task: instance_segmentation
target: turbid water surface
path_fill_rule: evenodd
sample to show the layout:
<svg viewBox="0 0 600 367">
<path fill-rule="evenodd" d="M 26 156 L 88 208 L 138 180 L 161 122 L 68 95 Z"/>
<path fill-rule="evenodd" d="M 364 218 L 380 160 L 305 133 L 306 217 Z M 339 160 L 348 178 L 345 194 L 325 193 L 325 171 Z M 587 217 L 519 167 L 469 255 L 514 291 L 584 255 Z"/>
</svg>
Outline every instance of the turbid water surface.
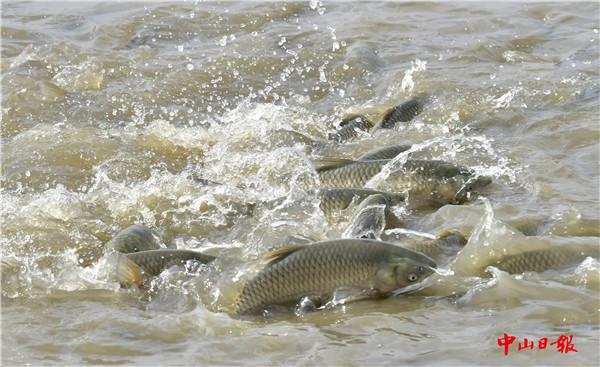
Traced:
<svg viewBox="0 0 600 367">
<path fill-rule="evenodd" d="M 2 2 L 2 110 L 1 245 L 2 267 L 2 365 L 387 365 L 599 365 L 600 287 L 598 258 L 590 257 L 566 269 L 512 275 L 486 266 L 496 258 L 527 249 L 561 246 L 600 247 L 599 3 L 481 3 L 311 2 L 250 2 L 110 3 Z M 342 218 L 330 223 L 318 207 L 318 178 L 309 161 L 319 155 L 355 157 L 375 147 L 412 143 L 415 157 L 441 159 L 468 166 L 494 180 L 473 203 L 416 211 L 393 208 L 403 219 L 404 229 L 434 235 L 454 227 L 470 236 L 465 250 L 426 282 L 427 288 L 413 295 L 349 303 L 314 313 L 285 312 L 241 318 L 232 313 L 232 304 L 244 281 L 259 269 L 259 255 L 280 239 L 297 234 L 318 239 L 341 237 L 349 223 Z M 147 289 L 122 289 L 111 276 L 111 260 L 103 257 L 103 245 L 120 230 L 136 222 L 151 227 L 162 246 L 198 250 L 219 256 L 213 265 L 192 269 L 172 268 L 160 274 Z M 416 119 L 344 144 L 323 143 L 345 115 L 360 112 L 376 120 L 388 109 L 419 93 L 428 93 L 430 101 Z M 551 341 L 570 334 L 577 352 L 560 353 L 555 345 L 518 351 L 518 342 L 548 337 Z M 497 341 L 505 332 L 517 338 L 506 357 Z M 401 239 L 405 235 L 387 231 L 386 237 Z M 276 198 L 278 205 L 259 205 Z"/>
</svg>

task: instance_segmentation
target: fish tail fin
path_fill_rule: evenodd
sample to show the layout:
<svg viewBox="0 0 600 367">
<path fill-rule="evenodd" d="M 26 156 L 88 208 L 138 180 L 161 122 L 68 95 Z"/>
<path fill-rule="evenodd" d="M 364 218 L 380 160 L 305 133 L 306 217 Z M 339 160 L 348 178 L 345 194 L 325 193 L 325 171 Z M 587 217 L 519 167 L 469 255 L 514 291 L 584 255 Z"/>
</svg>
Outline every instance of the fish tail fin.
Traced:
<svg viewBox="0 0 600 367">
<path fill-rule="evenodd" d="M 142 283 L 143 275 L 143 271 L 140 266 L 126 256 L 121 254 L 118 259 L 115 273 L 118 280 L 122 287 L 127 288 L 135 284 L 139 285 Z"/>
</svg>

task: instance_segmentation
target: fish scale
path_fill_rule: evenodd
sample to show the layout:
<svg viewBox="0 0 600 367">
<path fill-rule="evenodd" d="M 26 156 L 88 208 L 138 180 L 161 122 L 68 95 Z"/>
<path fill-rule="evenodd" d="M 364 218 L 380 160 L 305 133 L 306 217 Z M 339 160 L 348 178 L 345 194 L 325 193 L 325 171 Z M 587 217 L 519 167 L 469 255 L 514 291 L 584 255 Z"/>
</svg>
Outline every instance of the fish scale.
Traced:
<svg viewBox="0 0 600 367">
<path fill-rule="evenodd" d="M 553 268 L 573 265 L 584 260 L 587 255 L 575 250 L 561 248 L 553 248 L 545 250 L 532 251 L 506 257 L 498 261 L 495 265 L 498 269 L 505 271 L 512 274 L 517 273 L 522 273 L 527 271 L 540 272 Z"/>
<path fill-rule="evenodd" d="M 303 296 L 321 296 L 325 294 L 332 294 L 337 288 L 348 287 L 370 289 L 375 288 L 375 277 L 377 272 L 391 258 L 415 258 L 422 262 L 428 267 L 435 267 L 435 263 L 424 255 L 390 244 L 379 241 L 346 239 L 319 242 L 306 246 L 302 246 L 290 253 L 280 260 L 273 262 L 246 283 L 236 303 L 236 312 L 240 314 L 251 313 L 272 304 L 291 302 L 296 300 Z"/>
<path fill-rule="evenodd" d="M 357 115 L 359 116 L 354 116 L 344 119 L 340 125 L 340 129 L 334 133 L 330 133 L 328 137 L 330 141 L 331 140 L 336 141 L 340 143 L 358 136 L 360 131 L 368 132 L 373 126 L 373 123 L 363 116 Z"/>
<path fill-rule="evenodd" d="M 402 168 L 392 173 L 388 179 L 392 180 L 397 190 L 418 189 L 427 191 L 442 181 L 459 176 L 469 177 L 474 174 L 470 169 L 447 162 L 435 160 L 407 160 L 402 167 Z M 380 172 L 384 166 L 390 162 L 390 160 L 372 160 L 370 161 L 353 161 L 335 166 L 321 168 L 317 169 L 322 187 L 362 187 L 372 178 Z"/>
<path fill-rule="evenodd" d="M 388 160 L 375 160 L 373 161 L 358 161 L 342 166 L 320 171 L 319 176 L 322 187 L 362 187 L 373 177 L 380 172 L 383 166 L 389 162 Z"/>
<path fill-rule="evenodd" d="M 150 275 L 155 276 L 159 274 L 164 270 L 175 265 L 183 265 L 189 260 L 195 260 L 204 263 L 208 263 L 214 260 L 215 257 L 198 252 L 189 250 L 173 249 L 159 249 L 137 252 L 128 254 L 124 254 L 124 256 L 136 263 L 144 272 Z"/>
<path fill-rule="evenodd" d="M 383 119 L 381 125 L 382 128 L 393 128 L 397 122 L 406 122 L 410 121 L 415 117 L 422 112 L 423 108 L 423 103 L 418 99 L 411 99 L 392 109 Z"/>
</svg>

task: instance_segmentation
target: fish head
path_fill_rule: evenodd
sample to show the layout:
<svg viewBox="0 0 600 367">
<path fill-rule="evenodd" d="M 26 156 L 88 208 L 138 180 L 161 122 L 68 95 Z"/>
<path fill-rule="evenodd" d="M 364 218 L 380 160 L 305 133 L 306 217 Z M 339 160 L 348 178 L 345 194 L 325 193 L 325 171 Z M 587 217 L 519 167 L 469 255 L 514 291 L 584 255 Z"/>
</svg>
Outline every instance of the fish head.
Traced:
<svg viewBox="0 0 600 367">
<path fill-rule="evenodd" d="M 426 256 L 415 252 L 418 256 L 414 258 L 410 257 L 399 257 L 393 258 L 383 266 L 376 274 L 375 288 L 382 293 L 388 293 L 417 284 L 424 279 L 433 273 L 436 266 L 435 262 Z"/>
<path fill-rule="evenodd" d="M 453 204 L 461 204 L 469 201 L 473 198 L 479 193 L 476 191 L 492 183 L 491 177 L 487 176 L 477 176 L 469 179 L 464 183 L 456 193 L 453 200 Z"/>
</svg>

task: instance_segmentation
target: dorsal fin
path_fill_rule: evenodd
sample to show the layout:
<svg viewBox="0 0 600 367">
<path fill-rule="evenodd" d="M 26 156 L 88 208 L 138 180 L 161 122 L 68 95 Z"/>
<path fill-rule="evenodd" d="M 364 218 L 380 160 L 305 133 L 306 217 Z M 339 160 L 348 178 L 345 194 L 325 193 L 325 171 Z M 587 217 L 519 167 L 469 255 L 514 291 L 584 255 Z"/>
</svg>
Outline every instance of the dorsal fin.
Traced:
<svg viewBox="0 0 600 367">
<path fill-rule="evenodd" d="M 274 250 L 269 252 L 264 255 L 265 260 L 268 260 L 266 267 L 272 266 L 274 264 L 284 259 L 288 256 L 297 251 L 307 246 L 303 244 L 299 244 L 297 245 L 285 246 Z"/>
<path fill-rule="evenodd" d="M 324 157 L 310 161 L 317 172 L 321 172 L 347 165 L 356 162 L 351 159 L 342 158 Z"/>
</svg>

